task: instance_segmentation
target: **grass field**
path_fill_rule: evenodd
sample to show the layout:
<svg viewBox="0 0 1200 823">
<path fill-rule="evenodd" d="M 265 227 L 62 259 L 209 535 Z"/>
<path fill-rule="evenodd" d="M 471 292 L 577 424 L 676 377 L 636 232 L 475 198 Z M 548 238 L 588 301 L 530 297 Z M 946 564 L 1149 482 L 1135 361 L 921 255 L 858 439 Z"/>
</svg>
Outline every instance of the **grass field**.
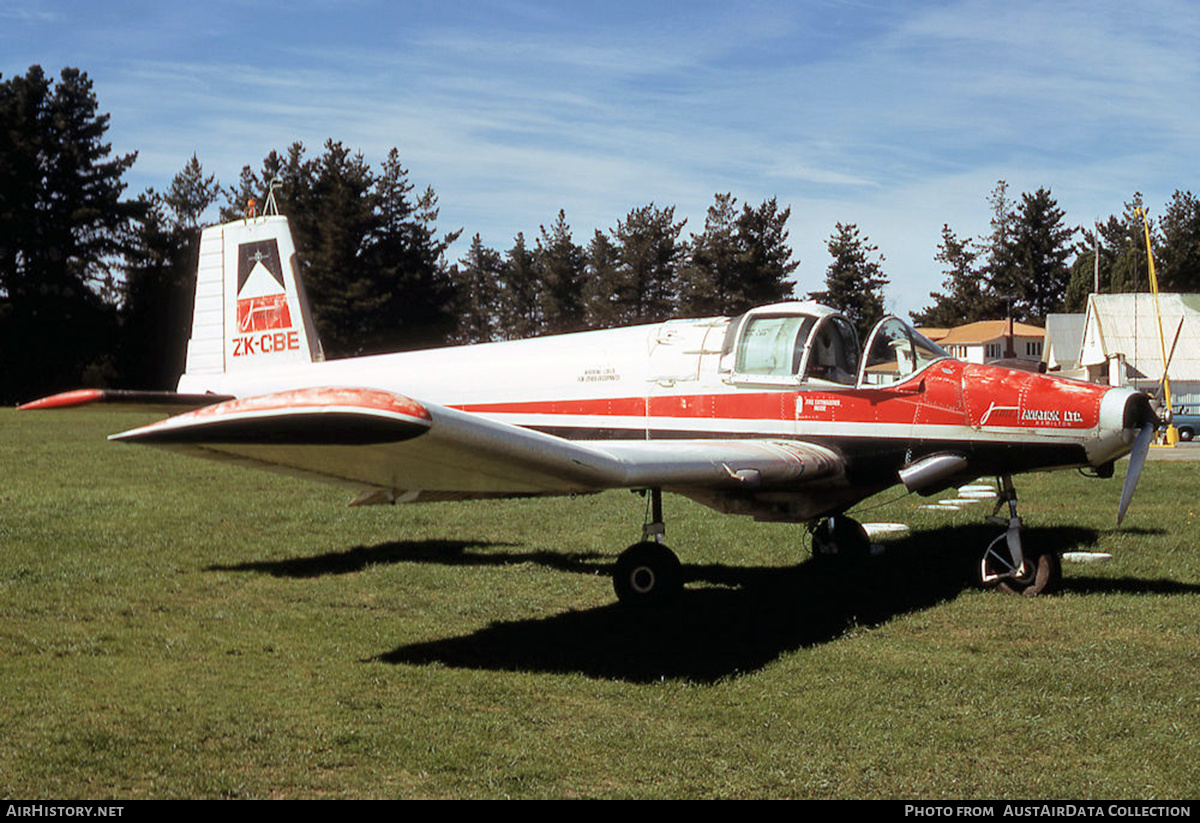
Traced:
<svg viewBox="0 0 1200 823">
<path fill-rule="evenodd" d="M 1149 463 L 1124 529 L 1113 526 L 1121 479 L 1089 480 L 1070 472 L 1017 478 L 1030 541 L 1114 554 L 1107 564 L 1065 567 L 1065 593 L 1051 598 L 1014 598 L 970 586 L 969 569 L 997 528 L 983 525 L 983 505 L 959 514 L 918 512 L 920 499 L 885 493 L 861 519 L 910 522 L 915 533 L 863 568 L 837 572 L 811 566 L 803 528 L 721 516 L 672 495 L 666 498 L 668 541 L 681 555 L 689 582 L 683 598 L 659 612 L 631 613 L 616 606 L 607 572 L 618 551 L 639 536 L 645 502 L 627 491 L 583 498 L 348 509 L 346 491 L 104 441 L 104 435 L 142 422 L 132 415 L 3 412 L 0 418 L 0 794 L 7 798 L 665 797 L 1194 799 L 1200 796 L 1200 559 L 1197 554 L 1200 463 Z"/>
</svg>

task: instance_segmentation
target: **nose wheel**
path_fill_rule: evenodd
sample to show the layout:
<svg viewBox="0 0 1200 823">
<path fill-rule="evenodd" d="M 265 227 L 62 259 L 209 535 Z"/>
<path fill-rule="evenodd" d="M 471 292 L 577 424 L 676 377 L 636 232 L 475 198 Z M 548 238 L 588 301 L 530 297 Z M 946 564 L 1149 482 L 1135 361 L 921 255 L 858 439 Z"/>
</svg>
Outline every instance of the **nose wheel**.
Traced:
<svg viewBox="0 0 1200 823">
<path fill-rule="evenodd" d="M 984 585 L 995 585 L 1001 592 L 1027 596 L 1035 596 L 1054 593 L 1061 587 L 1062 570 L 1060 557 L 1057 553 L 1049 552 L 1025 556 L 1019 567 L 1012 569 L 1009 561 L 992 557 L 990 548 L 981 565 L 981 577 L 986 578 L 990 573 L 993 579 Z"/>
<path fill-rule="evenodd" d="M 1022 537 L 1023 524 L 1017 512 L 1017 498 L 1011 475 L 1000 477 L 1000 492 L 994 512 L 987 521 L 1006 526 L 1006 530 L 989 544 L 979 564 L 979 582 L 986 587 L 995 587 L 1006 593 L 1030 596 L 1053 593 L 1060 588 L 1062 579 L 1061 561 L 1058 553 L 1029 551 L 1023 544 Z M 1007 502 L 1010 514 L 1007 519 L 996 515 Z"/>
</svg>

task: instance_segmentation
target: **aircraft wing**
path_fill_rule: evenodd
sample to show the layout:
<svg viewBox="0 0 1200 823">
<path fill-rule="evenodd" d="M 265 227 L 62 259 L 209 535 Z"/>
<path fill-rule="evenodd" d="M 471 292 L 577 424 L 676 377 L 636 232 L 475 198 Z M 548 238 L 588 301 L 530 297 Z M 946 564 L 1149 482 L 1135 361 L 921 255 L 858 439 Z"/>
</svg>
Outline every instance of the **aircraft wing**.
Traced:
<svg viewBox="0 0 1200 823">
<path fill-rule="evenodd" d="M 112 436 L 117 441 L 141 443 L 311 478 L 378 490 L 394 500 L 561 494 L 616 488 L 718 489 L 799 488 L 818 480 L 840 477 L 844 467 L 839 454 L 815 444 L 769 439 L 573 441 L 381 390 L 324 388 L 297 390 L 225 402 Z"/>
</svg>

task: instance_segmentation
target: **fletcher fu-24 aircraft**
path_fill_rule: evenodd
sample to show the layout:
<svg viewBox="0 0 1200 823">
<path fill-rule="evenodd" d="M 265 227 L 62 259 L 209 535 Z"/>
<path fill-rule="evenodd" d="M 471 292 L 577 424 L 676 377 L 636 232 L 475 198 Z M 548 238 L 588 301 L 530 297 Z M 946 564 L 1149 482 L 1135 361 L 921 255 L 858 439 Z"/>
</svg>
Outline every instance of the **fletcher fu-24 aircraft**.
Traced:
<svg viewBox="0 0 1200 823">
<path fill-rule="evenodd" d="M 105 401 L 143 403 L 193 410 L 110 437 L 343 484 L 359 488 L 358 504 L 585 493 L 621 487 L 650 493 L 652 510 L 639 541 L 623 552 L 615 565 L 614 588 L 622 603 L 652 603 L 670 596 L 684 585 L 680 561 L 663 543 L 662 491 L 676 492 L 725 513 L 810 525 L 814 557 L 864 554 L 871 548 L 864 528 L 845 513 L 852 505 L 895 484 L 928 495 L 985 475 L 1000 478 L 999 497 L 991 519 L 1006 528 L 981 554 L 979 579 L 1026 595 L 1052 590 L 1061 574 L 1057 553 L 1025 552 L 1012 475 L 1078 466 L 1111 477 L 1115 460 L 1133 452 L 1118 507 L 1118 523 L 1129 504 L 1157 422 L 1146 396 L 1131 389 L 1092 385 L 1037 373 L 959 362 L 896 316 L 880 321 L 861 348 L 853 324 L 830 308 L 806 301 L 755 307 L 740 316 L 674 320 L 637 327 L 326 361 L 313 326 L 286 217 L 274 215 L 235 220 L 203 231 L 187 366 L 174 394 L 82 389 L 33 402 L 23 408 L 54 408 Z"/>
</svg>

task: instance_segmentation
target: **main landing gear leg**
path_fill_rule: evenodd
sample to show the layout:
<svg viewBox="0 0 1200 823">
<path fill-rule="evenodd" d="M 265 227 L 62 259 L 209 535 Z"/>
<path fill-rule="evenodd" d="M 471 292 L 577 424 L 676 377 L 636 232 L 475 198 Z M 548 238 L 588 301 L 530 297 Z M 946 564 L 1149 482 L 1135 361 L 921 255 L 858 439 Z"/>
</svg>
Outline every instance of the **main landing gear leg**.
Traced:
<svg viewBox="0 0 1200 823">
<path fill-rule="evenodd" d="M 649 489 L 651 497 L 651 520 L 643 525 L 642 541 L 634 544 L 621 553 L 614 567 L 613 578 L 614 589 L 619 601 L 625 604 L 645 604 L 660 603 L 677 595 L 682 589 L 683 578 L 681 565 L 677 556 L 661 542 L 666 529 L 663 522 L 661 488 Z"/>
<path fill-rule="evenodd" d="M 1006 531 L 990 543 L 981 561 L 979 579 L 984 586 L 995 586 L 1007 593 L 1033 596 L 1054 592 L 1061 586 L 1061 562 L 1058 553 L 1029 551 L 1023 544 L 1021 533 L 1023 525 L 1017 511 L 1017 497 L 1011 475 L 999 477 L 1000 492 L 994 511 L 987 521 L 1006 527 Z M 1009 509 L 1008 519 L 997 516 L 1006 502 Z"/>
</svg>

